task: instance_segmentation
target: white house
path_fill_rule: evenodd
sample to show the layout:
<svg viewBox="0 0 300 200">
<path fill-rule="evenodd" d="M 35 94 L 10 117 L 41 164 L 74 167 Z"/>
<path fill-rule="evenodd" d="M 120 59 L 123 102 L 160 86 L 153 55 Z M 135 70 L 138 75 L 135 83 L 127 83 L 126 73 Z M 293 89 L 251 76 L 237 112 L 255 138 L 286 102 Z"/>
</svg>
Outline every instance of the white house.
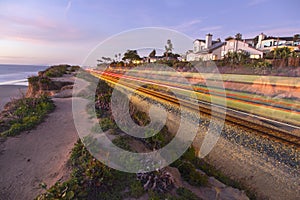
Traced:
<svg viewBox="0 0 300 200">
<path fill-rule="evenodd" d="M 262 58 L 263 56 L 263 52 L 253 47 L 248 43 L 243 41 L 234 39 L 229 39 L 231 40 L 227 40 L 225 44 L 221 46 L 221 58 L 222 58 L 229 52 L 239 52 L 243 51 L 248 53 L 250 56 L 250 58 L 256 58 L 254 59 Z"/>
<path fill-rule="evenodd" d="M 247 42 L 234 39 L 227 40 L 226 42 L 217 41 L 213 41 L 212 39 L 212 35 L 211 34 L 207 34 L 205 40 L 197 39 L 194 41 L 193 46 L 193 50 L 188 51 L 187 54 L 187 61 L 197 61 L 201 60 L 205 61 L 210 60 L 218 60 L 223 59 L 225 55 L 229 52 L 239 52 L 241 51 L 248 52 L 251 58 L 262 58 L 263 56 L 263 52 L 254 48 L 248 43 Z"/>
<path fill-rule="evenodd" d="M 290 50 L 299 50 L 300 41 L 294 41 L 294 38 L 292 37 L 268 37 L 264 34 L 262 32 L 259 36 L 257 46 L 256 44 L 256 48 L 263 51 L 264 52 L 268 52 L 274 50 L 274 48 L 288 47 L 292 49 Z"/>
</svg>

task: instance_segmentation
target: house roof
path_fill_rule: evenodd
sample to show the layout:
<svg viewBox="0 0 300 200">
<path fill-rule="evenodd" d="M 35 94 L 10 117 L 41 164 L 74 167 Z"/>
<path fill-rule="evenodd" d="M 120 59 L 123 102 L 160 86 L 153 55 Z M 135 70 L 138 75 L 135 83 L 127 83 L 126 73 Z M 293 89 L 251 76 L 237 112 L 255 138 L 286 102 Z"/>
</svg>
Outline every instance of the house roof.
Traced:
<svg viewBox="0 0 300 200">
<path fill-rule="evenodd" d="M 154 59 L 159 59 L 165 57 L 163 56 L 155 56 L 153 57 L 148 57 Z"/>
<path fill-rule="evenodd" d="M 293 41 L 294 38 L 292 37 L 276 37 L 270 36 L 264 39 L 265 40 L 272 39 L 276 39 L 289 41 Z"/>
<path fill-rule="evenodd" d="M 214 50 L 224 45 L 225 44 L 227 43 L 225 42 L 217 42 L 213 44 L 209 49 L 210 54 L 213 50 Z"/>
<path fill-rule="evenodd" d="M 197 41 L 204 42 L 205 44 L 206 40 L 202 39 L 195 39 L 194 42 Z M 212 44 L 217 43 L 220 41 L 216 41 L 214 40 L 213 39 Z"/>
<path fill-rule="evenodd" d="M 205 40 L 203 39 L 195 39 L 194 42 L 196 41 L 205 42 Z"/>
</svg>

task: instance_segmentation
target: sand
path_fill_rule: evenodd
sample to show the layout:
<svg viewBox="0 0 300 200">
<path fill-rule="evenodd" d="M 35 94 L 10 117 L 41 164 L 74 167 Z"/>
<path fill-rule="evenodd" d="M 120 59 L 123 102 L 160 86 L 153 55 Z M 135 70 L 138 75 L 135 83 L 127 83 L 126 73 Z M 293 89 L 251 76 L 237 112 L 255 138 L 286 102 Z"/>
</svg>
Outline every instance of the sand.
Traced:
<svg viewBox="0 0 300 200">
<path fill-rule="evenodd" d="M 56 105 L 56 110 L 47 117 L 46 120 L 35 129 L 24 133 L 18 136 L 9 138 L 5 141 L 0 142 L 0 200 L 20 199 L 24 200 L 29 199 L 33 199 L 39 194 L 46 192 L 38 186 L 45 182 L 48 186 L 52 186 L 57 180 L 66 180 L 70 171 L 67 166 L 67 162 L 70 156 L 70 152 L 78 138 L 76 130 L 74 126 L 72 115 L 72 98 L 58 99 L 53 98 Z"/>
<path fill-rule="evenodd" d="M 23 92 L 25 95 L 27 88 L 27 86 L 9 85 L 0 85 L 0 110 L 2 110 L 5 104 L 11 100 L 11 98 L 17 98 L 21 96 Z"/>
</svg>

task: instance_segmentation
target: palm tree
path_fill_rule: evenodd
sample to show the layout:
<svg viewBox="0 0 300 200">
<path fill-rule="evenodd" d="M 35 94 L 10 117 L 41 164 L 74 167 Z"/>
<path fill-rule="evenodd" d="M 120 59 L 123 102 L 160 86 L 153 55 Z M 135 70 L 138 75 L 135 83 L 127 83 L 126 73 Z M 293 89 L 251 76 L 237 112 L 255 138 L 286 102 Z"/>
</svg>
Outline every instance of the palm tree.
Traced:
<svg viewBox="0 0 300 200">
<path fill-rule="evenodd" d="M 173 45 L 170 39 L 167 40 L 167 45 L 165 45 L 166 54 L 166 58 L 168 61 L 168 57 L 169 53 L 172 53 L 173 47 Z"/>
<path fill-rule="evenodd" d="M 278 57 L 280 53 L 279 52 L 279 48 L 275 48 L 273 51 L 273 60 L 277 58 Z"/>
<path fill-rule="evenodd" d="M 103 63 L 103 60 L 99 59 L 97 59 L 98 64 L 96 65 L 101 65 L 99 64 Z"/>
<path fill-rule="evenodd" d="M 283 59 L 287 59 L 289 56 L 290 58 L 291 52 L 290 48 L 286 47 L 284 47 L 279 50 L 281 50 L 280 53 L 280 57 Z"/>
<path fill-rule="evenodd" d="M 300 38 L 300 34 L 295 34 L 293 37 L 293 41 L 295 42 L 299 40 Z"/>
<path fill-rule="evenodd" d="M 238 40 L 242 40 L 242 34 L 241 33 L 237 33 L 235 36 L 235 39 Z"/>
</svg>

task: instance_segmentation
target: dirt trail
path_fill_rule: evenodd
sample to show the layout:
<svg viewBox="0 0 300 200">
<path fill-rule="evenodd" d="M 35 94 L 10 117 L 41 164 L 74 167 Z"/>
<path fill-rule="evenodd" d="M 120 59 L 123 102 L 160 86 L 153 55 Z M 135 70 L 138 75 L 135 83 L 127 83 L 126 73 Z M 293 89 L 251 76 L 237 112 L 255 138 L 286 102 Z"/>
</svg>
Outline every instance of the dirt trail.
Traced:
<svg viewBox="0 0 300 200">
<path fill-rule="evenodd" d="M 49 115 L 42 124 L 39 125 L 36 129 L 32 130 L 28 133 L 25 132 L 18 136 L 9 138 L 5 141 L 0 142 L 0 200 L 21 199 L 32 199 L 44 191 L 38 185 L 43 182 L 50 186 L 59 180 L 65 180 L 69 170 L 66 165 L 70 155 L 70 152 L 78 138 L 78 136 L 74 124 L 72 114 L 72 98 L 66 98 L 64 99 L 53 99 L 57 107 L 55 111 Z"/>
</svg>

